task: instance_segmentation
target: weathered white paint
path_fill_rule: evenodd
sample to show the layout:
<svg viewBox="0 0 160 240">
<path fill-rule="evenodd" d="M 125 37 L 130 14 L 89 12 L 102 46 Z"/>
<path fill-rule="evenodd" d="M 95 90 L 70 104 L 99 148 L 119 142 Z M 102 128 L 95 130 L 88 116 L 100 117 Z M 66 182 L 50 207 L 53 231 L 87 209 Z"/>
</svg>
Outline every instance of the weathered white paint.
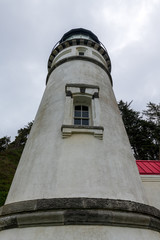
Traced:
<svg viewBox="0 0 160 240">
<path fill-rule="evenodd" d="M 137 168 L 120 115 L 108 75 L 102 68 L 93 63 L 80 60 L 74 60 L 76 61 L 66 62 L 55 69 L 50 76 L 48 83 L 33 126 L 10 190 L 6 203 L 31 199 L 43 198 L 74 197 L 94 197 L 133 200 L 144 203 L 145 201 L 139 175 Z M 65 104 L 65 85 L 69 83 L 81 83 L 97 85 L 100 87 L 99 98 L 99 124 L 104 127 L 103 140 L 99 140 L 91 135 L 85 134 L 73 134 L 70 138 L 63 139 L 61 135 L 61 126 L 64 122 Z"/>
<path fill-rule="evenodd" d="M 160 233 L 148 230 L 132 228 L 123 227 L 101 226 L 53 226 L 51 227 L 41 227 L 31 228 L 15 229 L 2 231 L 0 235 L 0 239 L 3 240 L 19 240 L 17 239 L 24 240 L 36 240 L 34 239 L 43 240 L 76 240 L 112 240 L 158 240 L 160 236 Z"/>
<path fill-rule="evenodd" d="M 141 177 L 145 191 L 147 197 L 150 205 L 155 207 L 159 209 L 160 209 L 160 176 L 158 175 L 142 175 Z"/>
</svg>

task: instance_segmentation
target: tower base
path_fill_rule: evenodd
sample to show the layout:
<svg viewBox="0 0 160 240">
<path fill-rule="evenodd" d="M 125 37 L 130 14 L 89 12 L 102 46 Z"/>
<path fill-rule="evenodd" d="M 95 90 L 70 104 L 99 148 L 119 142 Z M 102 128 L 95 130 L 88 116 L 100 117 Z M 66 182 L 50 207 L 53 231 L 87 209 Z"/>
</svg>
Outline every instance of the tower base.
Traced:
<svg viewBox="0 0 160 240">
<path fill-rule="evenodd" d="M 130 240 L 143 240 L 152 239 L 159 240 L 160 224 L 160 211 L 157 209 L 148 205 L 126 200 L 105 199 L 93 198 L 54 198 L 52 199 L 41 199 L 18 202 L 5 205 L 1 208 L 0 223 L 0 230 L 3 230 L 0 234 L 0 240 L 7 240 L 46 239 L 57 239 L 75 239 L 79 240 L 83 239 L 111 239 L 128 239 L 127 236 L 130 236 Z"/>
</svg>

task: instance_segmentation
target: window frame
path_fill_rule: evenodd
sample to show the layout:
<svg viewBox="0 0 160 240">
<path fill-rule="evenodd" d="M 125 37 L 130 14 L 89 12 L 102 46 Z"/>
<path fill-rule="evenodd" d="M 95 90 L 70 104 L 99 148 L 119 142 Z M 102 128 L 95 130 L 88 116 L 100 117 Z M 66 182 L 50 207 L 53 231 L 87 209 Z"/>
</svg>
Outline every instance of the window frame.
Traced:
<svg viewBox="0 0 160 240">
<path fill-rule="evenodd" d="M 62 126 L 61 125 L 62 138 L 67 138 L 71 136 L 73 134 L 90 134 L 97 138 L 101 140 L 103 139 L 103 134 L 104 130 L 103 126 L 100 125 L 100 112 L 99 91 L 99 87 L 100 86 L 81 83 L 70 83 L 65 85 L 66 98 L 65 102 L 64 111 L 64 118 Z M 81 105 L 88 106 L 89 114 L 89 125 L 75 125 L 74 122 L 74 110 L 76 105 Z"/>
<path fill-rule="evenodd" d="M 78 126 L 89 126 L 93 124 L 92 113 L 92 96 L 88 94 L 84 93 L 75 93 L 77 94 L 73 94 L 72 97 L 73 101 L 72 110 L 72 124 L 75 125 L 76 127 L 76 124 L 74 124 L 74 120 L 75 106 L 81 105 L 86 106 L 88 107 L 89 117 L 88 116 L 89 122 L 89 124 L 87 125 L 77 125 Z"/>
<path fill-rule="evenodd" d="M 77 50 L 77 54 L 80 56 L 85 56 L 85 52 L 86 53 L 88 49 L 85 47 L 77 47 L 76 50 Z"/>
</svg>

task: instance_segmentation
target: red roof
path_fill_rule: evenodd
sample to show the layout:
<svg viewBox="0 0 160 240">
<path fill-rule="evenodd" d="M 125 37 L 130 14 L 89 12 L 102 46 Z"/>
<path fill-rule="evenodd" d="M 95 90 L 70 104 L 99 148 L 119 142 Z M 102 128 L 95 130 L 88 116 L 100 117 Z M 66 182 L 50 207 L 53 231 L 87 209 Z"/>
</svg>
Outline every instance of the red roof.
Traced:
<svg viewBox="0 0 160 240">
<path fill-rule="evenodd" d="M 136 160 L 136 161 L 138 168 L 140 174 L 143 175 L 160 175 L 160 160 Z"/>
</svg>

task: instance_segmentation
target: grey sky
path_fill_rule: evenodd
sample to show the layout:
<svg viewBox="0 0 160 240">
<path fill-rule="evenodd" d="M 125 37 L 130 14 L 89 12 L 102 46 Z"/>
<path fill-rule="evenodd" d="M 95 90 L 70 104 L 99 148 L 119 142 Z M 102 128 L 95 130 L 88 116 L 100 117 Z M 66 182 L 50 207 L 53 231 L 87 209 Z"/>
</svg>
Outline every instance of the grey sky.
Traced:
<svg viewBox="0 0 160 240">
<path fill-rule="evenodd" d="M 0 52 L 0 133 L 0 137 L 7 135 L 12 137 L 12 141 L 17 132 L 17 130 L 33 120 L 37 111 L 45 86 L 45 81 L 47 73 L 47 62 L 51 51 L 56 42 L 59 41 L 63 34 L 73 28 L 82 27 L 90 30 L 94 32 L 107 49 L 112 63 L 112 69 L 113 87 L 117 100 L 121 99 L 129 102 L 133 100 L 132 107 L 136 110 L 140 111 L 145 108 L 146 104 L 150 101 L 158 104 L 160 101 L 160 83 L 159 79 L 160 73 L 160 13 L 160 0 L 154 0 L 80 0 L 70 0 L 66 1 L 54 0 L 0 0 L 0 33 L 1 37 Z"/>
</svg>

